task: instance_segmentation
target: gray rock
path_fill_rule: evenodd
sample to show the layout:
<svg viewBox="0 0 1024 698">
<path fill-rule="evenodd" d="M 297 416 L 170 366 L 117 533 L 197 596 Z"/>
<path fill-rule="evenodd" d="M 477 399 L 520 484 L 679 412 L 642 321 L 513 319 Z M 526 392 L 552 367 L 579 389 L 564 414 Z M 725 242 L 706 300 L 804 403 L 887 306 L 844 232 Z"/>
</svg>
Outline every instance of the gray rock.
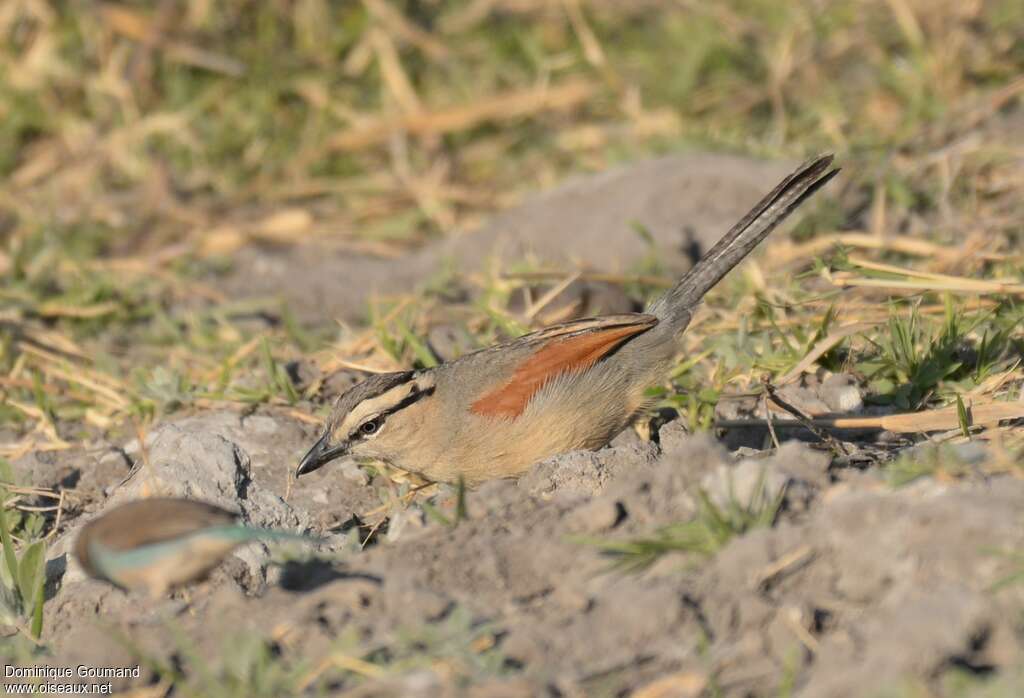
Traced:
<svg viewBox="0 0 1024 698">
<path fill-rule="evenodd" d="M 625 470 L 643 468 L 654 462 L 658 452 L 653 443 L 640 441 L 617 446 L 610 446 L 598 451 L 576 451 L 554 456 L 536 465 L 519 480 L 519 486 L 534 496 L 568 498 L 598 494 L 617 473 Z"/>
<path fill-rule="evenodd" d="M 778 450 L 770 459 L 773 464 L 781 473 L 795 481 L 801 481 L 819 489 L 826 487 L 829 483 L 828 469 L 831 462 L 831 455 L 819 450 L 815 450 L 799 442 L 790 441 L 782 444 Z"/>
<path fill-rule="evenodd" d="M 701 487 L 715 505 L 722 509 L 728 509 L 737 505 L 751 511 L 760 510 L 770 506 L 778 499 L 789 480 L 777 467 L 763 460 L 747 459 L 735 465 L 721 465 L 701 479 Z"/>
<path fill-rule="evenodd" d="M 157 426 L 146 437 L 145 456 L 137 440 L 125 447 L 125 452 L 137 458 L 136 468 L 112 493 L 104 509 L 133 500 L 156 496 L 181 497 L 208 502 L 240 513 L 242 520 L 252 525 L 297 531 L 309 530 L 311 521 L 308 514 L 294 508 L 253 479 L 252 461 L 248 452 L 232 439 L 244 431 L 251 444 L 279 436 L 280 426 L 275 420 L 264 416 L 250 416 L 243 426 L 236 414 L 216 413 L 201 417 L 191 417 Z M 79 520 L 48 552 L 54 577 L 63 571 L 63 586 L 83 580 L 84 575 L 76 563 L 69 564 L 65 556 L 82 525 L 93 517 Z M 246 563 L 250 577 L 257 583 L 265 583 L 268 549 L 261 543 L 241 547 L 235 554 Z"/>
<path fill-rule="evenodd" d="M 823 381 L 819 390 L 819 395 L 833 412 L 840 413 L 859 413 L 863 408 L 863 391 L 858 380 L 853 375 L 840 373 L 831 375 Z"/>
<path fill-rule="evenodd" d="M 464 272 L 476 271 L 489 259 L 520 260 L 532 257 L 548 264 L 591 267 L 610 272 L 626 272 L 654 253 L 666 267 L 679 273 L 692 263 L 692 254 L 706 251 L 764 192 L 790 171 L 792 163 L 768 162 L 720 154 L 689 153 L 646 160 L 603 173 L 573 178 L 552 191 L 535 195 L 519 206 L 499 214 L 481 230 L 472 234 L 451 236 L 402 258 L 399 262 L 310 245 L 268 251 L 255 247 L 242 248 L 234 255 L 232 271 L 220 282 L 224 292 L 234 298 L 275 297 L 283 299 L 301 320 L 321 324 L 330 318 L 363 319 L 368 300 L 378 293 L 403 293 L 427 281 L 443 266 L 452 265 Z M 634 231 L 638 223 L 654 237 L 656 248 L 650 249 Z"/>
<path fill-rule="evenodd" d="M 309 519 L 253 479 L 253 464 L 249 453 L 235 439 L 241 433 L 247 433 L 249 442 L 253 444 L 276 438 L 280 429 L 277 421 L 265 416 L 251 416 L 242 422 L 234 415 L 222 413 L 203 418 L 194 417 L 158 426 L 147 437 L 147 458 L 138 465 L 132 476 L 111 496 L 110 505 L 149 496 L 175 496 L 201 500 L 239 511 L 244 520 L 255 525 L 271 527 L 305 528 L 309 526 Z M 130 453 L 141 452 L 136 441 L 125 448 Z M 281 468 L 283 477 L 288 477 L 287 469 Z"/>
<path fill-rule="evenodd" d="M 441 361 L 450 361 L 474 350 L 477 346 L 472 336 L 461 325 L 447 324 L 433 326 L 428 332 L 427 343 L 432 353 Z"/>
</svg>

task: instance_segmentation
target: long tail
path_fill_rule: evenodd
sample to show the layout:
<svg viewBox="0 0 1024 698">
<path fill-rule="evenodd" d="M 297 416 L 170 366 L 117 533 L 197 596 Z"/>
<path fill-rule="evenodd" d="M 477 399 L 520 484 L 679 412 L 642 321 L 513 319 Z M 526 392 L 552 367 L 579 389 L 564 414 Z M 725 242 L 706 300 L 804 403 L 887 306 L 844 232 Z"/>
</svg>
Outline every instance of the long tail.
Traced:
<svg viewBox="0 0 1024 698">
<path fill-rule="evenodd" d="M 677 317 L 688 323 L 690 309 L 733 268 L 740 262 L 778 225 L 808 198 L 838 173 L 839 169 L 828 170 L 834 158 L 830 153 L 809 160 L 780 183 L 718 241 L 679 281 L 676 285 L 653 303 L 648 312 L 668 322 Z"/>
</svg>

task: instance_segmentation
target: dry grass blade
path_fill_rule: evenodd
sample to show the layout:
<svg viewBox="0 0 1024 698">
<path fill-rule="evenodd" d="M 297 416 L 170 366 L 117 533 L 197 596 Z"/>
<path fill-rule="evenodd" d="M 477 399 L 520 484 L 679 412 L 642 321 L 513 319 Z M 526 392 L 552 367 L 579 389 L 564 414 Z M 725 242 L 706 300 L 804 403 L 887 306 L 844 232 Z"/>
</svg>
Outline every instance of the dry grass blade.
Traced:
<svg viewBox="0 0 1024 698">
<path fill-rule="evenodd" d="M 60 442 L 40 443 L 30 438 L 26 438 L 18 442 L 4 444 L 0 444 L 0 456 L 12 461 L 16 460 L 33 451 L 44 452 L 53 452 L 73 449 L 75 445 L 65 442 Z"/>
<path fill-rule="evenodd" d="M 341 151 L 356 150 L 384 143 L 395 134 L 404 132 L 414 136 L 440 135 L 469 129 L 487 121 L 507 121 L 546 111 L 562 111 L 574 108 L 587 101 L 595 93 L 595 87 L 588 81 L 570 80 L 563 83 L 509 92 L 485 98 L 474 104 L 445 108 L 401 116 L 381 117 L 368 120 L 331 138 L 326 146 L 328 150 Z"/>
<path fill-rule="evenodd" d="M 825 337 L 818 341 L 801 361 L 778 380 L 778 385 L 784 385 L 795 380 L 806 371 L 819 359 L 831 349 L 845 338 L 875 327 L 875 323 L 861 322 L 844 326 L 832 331 Z"/>
<path fill-rule="evenodd" d="M 36 406 L 27 404 L 7 397 L 6 404 L 18 410 L 36 422 L 36 430 L 44 434 L 49 441 L 54 445 L 67 446 L 67 442 L 60 438 L 57 432 L 56 427 L 49 416 Z"/>
<path fill-rule="evenodd" d="M 588 63 L 597 68 L 604 68 L 607 64 L 605 53 L 601 47 L 600 43 L 586 19 L 581 6 L 581 0 L 562 0 L 573 28 L 583 49 L 584 55 Z"/>
<path fill-rule="evenodd" d="M 1019 366 L 1024 360 L 1019 358 L 1007 371 L 993 375 L 968 392 L 965 396 L 973 398 L 977 398 L 983 395 L 994 395 L 1005 385 L 1010 381 L 1024 379 L 1024 371 L 1019 370 Z"/>
<path fill-rule="evenodd" d="M 757 572 L 754 576 L 754 587 L 762 591 L 766 590 L 782 577 L 806 565 L 815 555 L 815 551 L 811 546 L 804 544 L 783 555 Z"/>
<path fill-rule="evenodd" d="M 414 87 L 404 68 L 397 48 L 389 35 L 380 29 L 371 29 L 369 36 L 369 40 L 374 50 L 379 68 L 390 95 L 405 113 L 417 114 L 422 112 L 422 105 Z"/>
<path fill-rule="evenodd" d="M 796 260 L 805 262 L 837 246 L 874 250 L 889 251 L 917 257 L 949 259 L 962 259 L 963 253 L 961 248 L 942 245 L 918 238 L 887 236 L 880 236 L 864 232 L 845 232 L 816 236 L 812 241 L 796 244 L 782 241 L 775 244 L 772 258 L 781 263 Z M 991 252 L 979 251 L 974 254 L 977 258 L 988 261 L 1006 261 L 1020 256 Z"/>
<path fill-rule="evenodd" d="M 976 280 L 945 274 L 915 269 L 910 269 L 893 265 L 876 262 L 855 257 L 850 257 L 848 261 L 852 264 L 868 270 L 937 281 L 959 284 L 966 282 L 975 282 Z M 1018 281 L 995 282 L 988 280 L 977 280 L 982 283 L 1006 283 L 1019 285 Z"/>
<path fill-rule="evenodd" d="M 309 689 L 323 673 L 332 668 L 339 668 L 370 678 L 377 678 L 385 674 L 384 668 L 361 659 L 340 653 L 332 653 L 325 658 L 312 670 L 297 683 L 297 692 L 302 693 Z"/>
<path fill-rule="evenodd" d="M 105 404 L 107 408 L 116 411 L 128 409 L 130 401 L 122 396 L 127 391 L 106 385 L 106 377 L 94 371 L 89 371 L 81 367 L 75 367 L 74 371 L 52 364 L 43 364 L 40 368 L 43 373 L 70 383 L 75 384 L 92 391 L 96 400 Z"/>
<path fill-rule="evenodd" d="M 910 279 L 891 279 L 859 276 L 852 272 L 842 271 L 824 275 L 835 285 L 841 287 L 867 287 L 961 293 L 1016 295 L 1024 294 L 1024 284 L 1017 279 L 1005 280 L 977 279 L 907 268 L 851 257 L 849 263 L 869 271 L 908 277 Z"/>
<path fill-rule="evenodd" d="M 188 65 L 237 78 L 245 73 L 245 65 L 234 59 L 182 42 L 169 39 L 164 35 L 163 28 L 156 25 L 147 15 L 120 5 L 109 3 L 100 5 L 100 15 L 111 30 L 121 35 L 148 46 L 164 51 L 170 59 Z"/>
<path fill-rule="evenodd" d="M 832 280 L 835 285 L 843 288 L 854 287 L 881 288 L 895 290 L 943 292 L 949 293 L 1015 295 L 1024 295 L 1024 284 L 962 278 L 948 281 L 932 280 L 911 281 L 882 279 L 861 277 L 845 272 L 839 272 L 832 275 Z"/>
<path fill-rule="evenodd" d="M 638 284 L 660 288 L 668 288 L 674 284 L 676 280 L 662 276 L 640 275 L 628 275 L 581 271 L 575 273 L 576 279 L 622 285 L 631 284 Z M 560 270 L 535 270 L 537 271 L 505 273 L 500 277 L 504 280 L 540 281 L 564 279 L 570 273 Z"/>
<path fill-rule="evenodd" d="M 961 422 L 956 406 L 952 407 L 907 414 L 889 415 L 881 418 L 882 428 L 899 433 L 913 433 L 957 428 Z M 1024 418 L 1024 403 L 996 402 L 967 408 L 970 425 L 994 425 L 1003 420 Z"/>
<path fill-rule="evenodd" d="M 121 304 L 114 302 L 108 302 L 89 305 L 69 305 L 57 302 L 44 302 L 35 307 L 35 313 L 44 318 L 66 318 L 87 319 L 98 318 L 116 313 L 121 309 Z"/>
<path fill-rule="evenodd" d="M 550 289 L 540 298 L 529 306 L 522 314 L 527 321 L 531 321 L 560 294 L 568 288 L 569 286 L 580 278 L 581 274 L 578 272 L 568 276 Z"/>
<path fill-rule="evenodd" d="M 428 32 L 415 24 L 385 0 L 363 0 L 363 4 L 374 16 L 381 23 L 395 36 L 415 46 L 433 60 L 443 60 L 448 58 L 451 53 L 447 47 Z"/>
<path fill-rule="evenodd" d="M 953 407 L 928 410 L 919 412 L 867 417 L 824 417 L 812 418 L 806 421 L 816 427 L 840 429 L 871 429 L 884 430 L 900 433 L 921 433 L 957 429 L 961 423 L 956 406 Z M 1024 403 L 1006 402 L 994 402 L 968 408 L 970 426 L 991 426 L 1005 420 L 1024 419 Z M 737 428 L 767 425 L 764 419 L 729 419 L 716 421 L 715 425 L 719 428 Z"/>
<path fill-rule="evenodd" d="M 0 386 L 20 388 L 31 390 L 37 388 L 47 394 L 54 396 L 66 396 L 84 402 L 89 402 L 93 399 L 91 395 L 51 383 L 36 383 L 30 380 L 0 376 Z"/>
<path fill-rule="evenodd" d="M 692 671 L 681 671 L 658 678 L 638 688 L 629 694 L 629 698 L 697 698 L 704 695 L 710 681 L 709 676 L 704 673 Z"/>
</svg>

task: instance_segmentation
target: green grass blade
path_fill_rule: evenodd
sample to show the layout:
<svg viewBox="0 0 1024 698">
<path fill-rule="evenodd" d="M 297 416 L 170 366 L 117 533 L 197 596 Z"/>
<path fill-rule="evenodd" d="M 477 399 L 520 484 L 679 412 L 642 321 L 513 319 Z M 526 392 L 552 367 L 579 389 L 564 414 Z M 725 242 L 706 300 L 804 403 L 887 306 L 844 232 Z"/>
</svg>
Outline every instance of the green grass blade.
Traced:
<svg viewBox="0 0 1024 698">
<path fill-rule="evenodd" d="M 957 412 L 960 429 L 964 437 L 970 438 L 970 419 L 961 395 L 957 394 L 956 399 Z"/>
<path fill-rule="evenodd" d="M 460 476 L 458 483 L 457 494 L 455 519 L 457 523 L 467 518 L 466 493 L 466 486 L 464 478 Z"/>
<path fill-rule="evenodd" d="M 6 567 L 14 584 L 17 585 L 18 575 L 18 560 L 15 554 L 13 543 L 7 522 L 7 514 L 6 509 L 0 506 L 0 543 L 2 543 L 4 559 Z"/>
<path fill-rule="evenodd" d="M 18 572 L 17 581 L 19 593 L 21 598 L 23 611 L 30 611 L 30 604 L 35 600 L 37 583 L 43 569 L 45 545 L 40 541 L 36 541 L 25 549 L 18 563 Z"/>
</svg>

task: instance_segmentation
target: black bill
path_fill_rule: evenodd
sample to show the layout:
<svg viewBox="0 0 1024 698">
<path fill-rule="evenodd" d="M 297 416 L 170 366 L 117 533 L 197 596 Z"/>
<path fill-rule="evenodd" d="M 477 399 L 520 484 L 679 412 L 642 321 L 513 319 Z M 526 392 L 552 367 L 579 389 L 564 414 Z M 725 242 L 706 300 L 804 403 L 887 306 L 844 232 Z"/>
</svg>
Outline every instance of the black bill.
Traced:
<svg viewBox="0 0 1024 698">
<path fill-rule="evenodd" d="M 331 447 L 329 442 L 330 432 L 325 432 L 302 458 L 296 470 L 296 476 L 300 476 L 314 471 L 331 461 L 343 456 L 347 451 L 347 446 L 341 445 Z"/>
</svg>

